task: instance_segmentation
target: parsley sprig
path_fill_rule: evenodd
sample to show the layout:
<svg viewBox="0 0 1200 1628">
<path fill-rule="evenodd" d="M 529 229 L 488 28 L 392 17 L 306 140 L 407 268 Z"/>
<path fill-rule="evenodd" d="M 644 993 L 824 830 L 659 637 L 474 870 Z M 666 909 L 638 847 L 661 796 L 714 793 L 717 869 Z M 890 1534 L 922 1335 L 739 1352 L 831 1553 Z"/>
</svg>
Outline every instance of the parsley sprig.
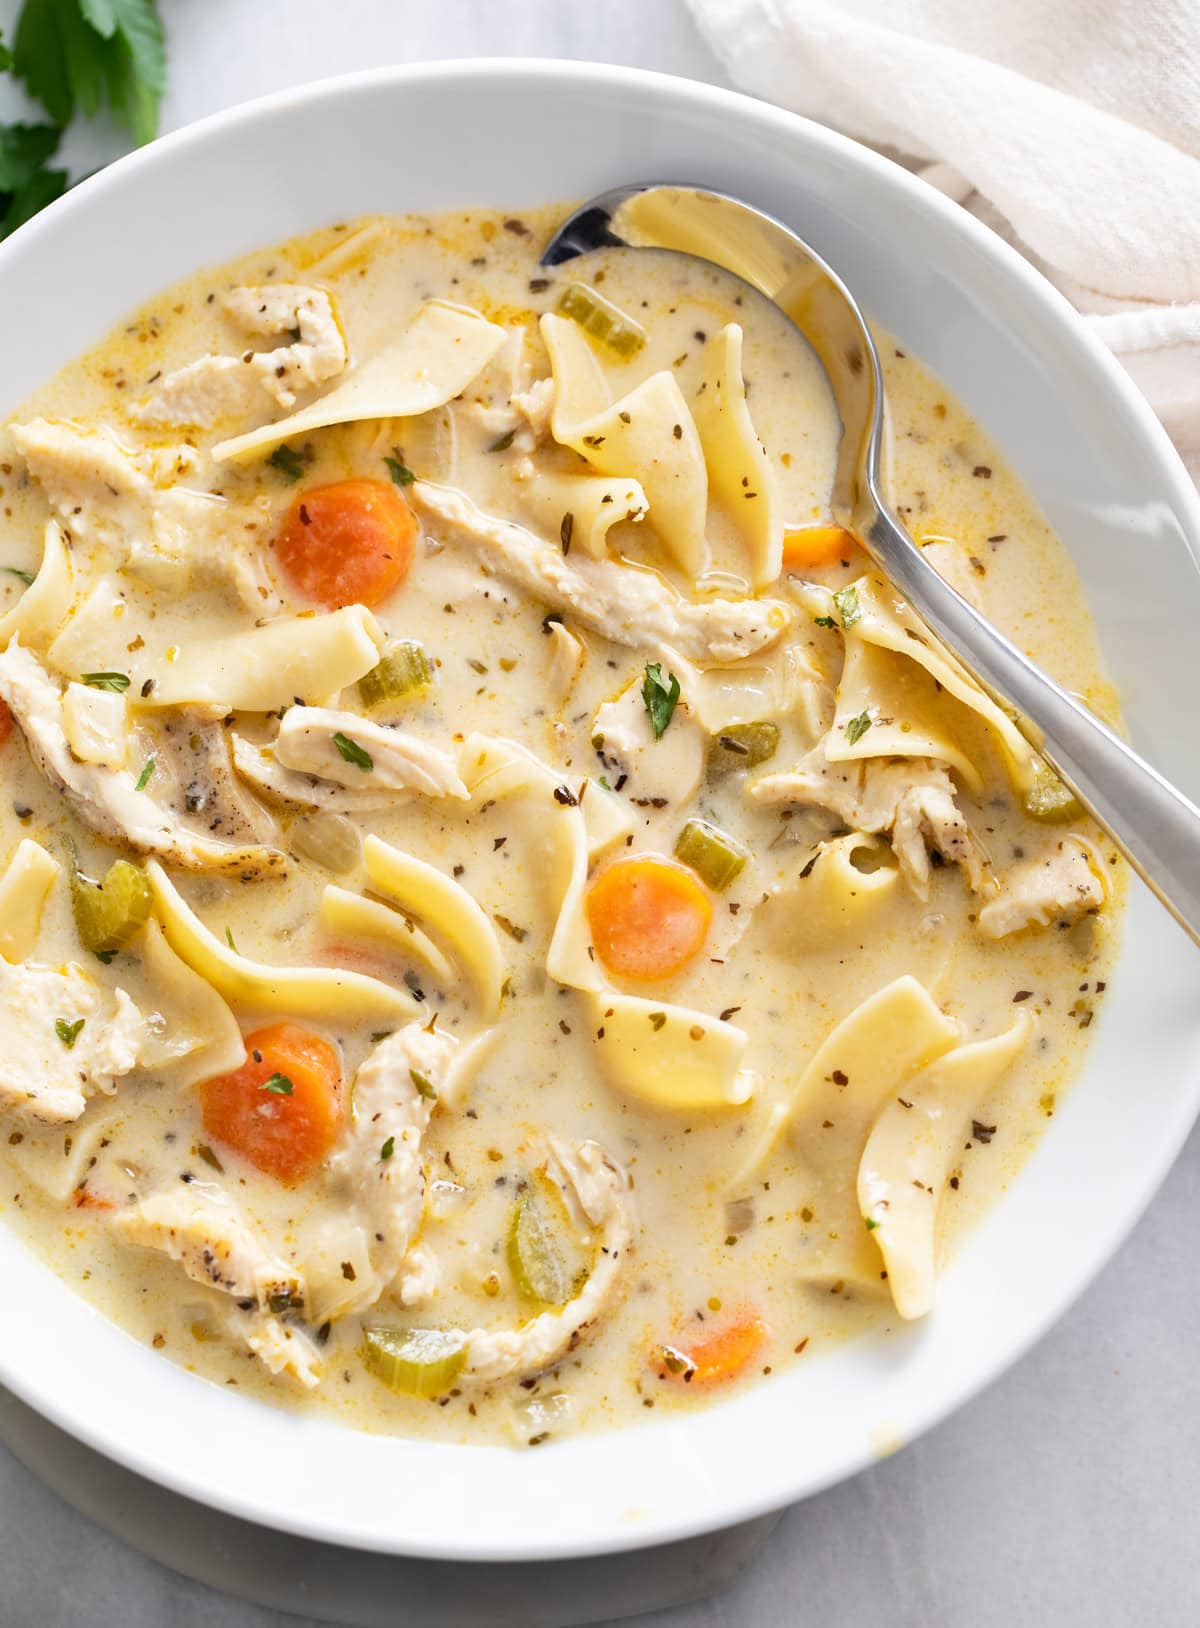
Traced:
<svg viewBox="0 0 1200 1628">
<path fill-rule="evenodd" d="M 672 719 L 680 694 L 680 681 L 674 673 L 670 673 L 668 679 L 663 678 L 661 663 L 646 664 L 641 692 L 650 720 L 655 740 L 661 739 Z"/>
<path fill-rule="evenodd" d="M 63 134 L 78 113 L 91 119 L 104 108 L 141 145 L 157 134 L 160 100 L 166 84 L 165 40 L 156 0 L 23 0 L 10 49 L 0 40 L 0 72 L 9 71 L 48 115 L 48 121 L 0 124 L 0 237 L 5 237 L 68 189 L 67 171 L 52 164 Z"/>
</svg>

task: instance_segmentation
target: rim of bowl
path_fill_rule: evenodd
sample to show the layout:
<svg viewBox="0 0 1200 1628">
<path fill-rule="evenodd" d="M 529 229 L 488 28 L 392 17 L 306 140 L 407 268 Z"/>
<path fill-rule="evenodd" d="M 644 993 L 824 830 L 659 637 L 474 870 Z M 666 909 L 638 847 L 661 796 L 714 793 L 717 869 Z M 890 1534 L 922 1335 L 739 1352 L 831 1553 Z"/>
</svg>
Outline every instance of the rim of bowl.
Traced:
<svg viewBox="0 0 1200 1628">
<path fill-rule="evenodd" d="M 421 81 L 457 84 L 484 81 L 572 82 L 604 92 L 632 86 L 708 113 L 800 139 L 884 180 L 916 210 L 948 227 L 1035 299 L 1066 329 L 1080 359 L 1134 422 L 1184 528 L 1186 544 L 1200 560 L 1200 497 L 1177 452 L 1146 399 L 1060 291 L 1012 246 L 968 212 L 903 167 L 829 127 L 742 92 L 654 70 L 555 58 L 485 57 L 396 64 L 306 82 L 207 115 L 115 160 L 79 183 L 0 245 L 0 268 L 36 249 L 41 232 L 62 227 L 82 201 L 155 168 L 171 168 L 176 152 L 287 111 L 350 98 L 359 90 Z M 759 1491 L 726 1483 L 712 1499 L 708 1514 L 669 1518 L 573 1539 L 494 1543 L 450 1534 L 445 1541 L 369 1534 L 285 1508 L 271 1507 L 229 1486 L 215 1489 L 172 1458 L 169 1443 L 153 1448 L 123 1439 L 120 1419 L 97 1419 L 26 1371 L 15 1371 L 0 1343 L 0 1381 L 51 1423 L 121 1465 L 181 1495 L 268 1528 L 350 1548 L 433 1559 L 487 1562 L 574 1559 L 680 1541 L 756 1518 L 836 1485 L 886 1455 L 862 1440 L 817 1476 L 797 1468 L 782 1484 L 778 1477 Z M 896 1421 L 905 1446 L 959 1409 L 1018 1361 L 1068 1309 L 1114 1255 L 1153 1199 L 1200 1113 L 1199 1074 L 1174 1106 L 1174 1119 L 1155 1162 L 1108 1230 L 1076 1258 L 1080 1264 L 1008 1343 L 999 1344 L 962 1379 Z M 171 1377 L 198 1382 L 173 1363 Z M 38 1259 L 38 1269 L 56 1275 Z"/>
</svg>

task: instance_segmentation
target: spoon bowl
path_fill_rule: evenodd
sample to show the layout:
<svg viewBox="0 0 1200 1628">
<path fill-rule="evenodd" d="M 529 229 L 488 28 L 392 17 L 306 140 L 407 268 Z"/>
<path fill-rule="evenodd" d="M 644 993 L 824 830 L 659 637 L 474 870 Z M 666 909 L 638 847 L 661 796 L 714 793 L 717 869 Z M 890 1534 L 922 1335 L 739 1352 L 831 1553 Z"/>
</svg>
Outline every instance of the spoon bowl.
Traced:
<svg viewBox="0 0 1200 1628">
<path fill-rule="evenodd" d="M 1030 745 L 1061 778 L 1195 942 L 1200 945 L 1200 810 L 966 601 L 930 564 L 890 504 L 884 462 L 886 400 L 879 357 L 866 320 L 851 292 L 831 267 L 792 230 L 769 215 L 729 195 L 684 185 L 651 183 L 620 186 L 596 195 L 569 216 L 544 250 L 541 263 L 552 267 L 601 248 L 657 249 L 689 254 L 734 274 L 778 305 L 802 333 L 825 369 L 842 424 L 831 496 L 833 518 L 857 536 L 872 558 L 970 677 L 1010 715 Z"/>
</svg>

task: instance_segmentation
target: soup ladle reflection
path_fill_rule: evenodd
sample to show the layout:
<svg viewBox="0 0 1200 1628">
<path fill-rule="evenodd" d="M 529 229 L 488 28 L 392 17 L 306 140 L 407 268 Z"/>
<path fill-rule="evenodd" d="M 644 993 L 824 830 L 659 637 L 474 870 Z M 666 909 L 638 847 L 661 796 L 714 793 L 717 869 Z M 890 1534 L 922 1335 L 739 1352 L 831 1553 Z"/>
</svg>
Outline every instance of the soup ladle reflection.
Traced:
<svg viewBox="0 0 1200 1628">
<path fill-rule="evenodd" d="M 541 257 L 543 266 L 555 266 L 601 248 L 622 247 L 677 251 L 712 263 L 740 277 L 779 306 L 803 334 L 825 369 L 842 425 L 832 496 L 833 518 L 854 534 L 913 609 L 983 689 L 1010 714 L 1026 739 L 1060 777 L 1194 941 L 1200 944 L 1200 811 L 1091 711 L 1078 702 L 960 595 L 924 556 L 890 505 L 883 468 L 885 394 L 877 350 L 858 304 L 837 275 L 804 241 L 780 222 L 733 197 L 687 186 L 643 183 L 615 188 L 593 197 L 563 222 Z"/>
</svg>

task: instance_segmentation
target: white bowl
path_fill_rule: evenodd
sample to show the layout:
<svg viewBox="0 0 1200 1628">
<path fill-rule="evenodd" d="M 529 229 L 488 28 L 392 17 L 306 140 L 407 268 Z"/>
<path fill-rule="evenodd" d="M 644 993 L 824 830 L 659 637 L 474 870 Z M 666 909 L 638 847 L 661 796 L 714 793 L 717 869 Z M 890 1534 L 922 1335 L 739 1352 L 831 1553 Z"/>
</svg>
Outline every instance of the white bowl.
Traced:
<svg viewBox="0 0 1200 1628">
<path fill-rule="evenodd" d="M 999 442 L 1037 497 L 1080 567 L 1136 744 L 1195 797 L 1200 791 L 1200 709 L 1196 708 L 1200 506 L 1184 470 L 1144 402 L 1055 291 L 997 238 L 903 170 L 816 125 L 709 86 L 628 70 L 555 62 L 484 61 L 401 68 L 321 84 L 220 115 L 155 144 L 84 183 L 0 248 L 5 410 L 152 293 L 197 268 L 358 213 L 569 199 L 630 179 L 685 179 L 736 192 L 795 226 L 844 276 L 868 310 L 942 375 Z M 1140 887 L 1132 896 L 1123 954 L 1082 1076 L 1024 1171 L 952 1265 L 928 1325 L 799 1364 L 724 1406 L 527 1451 L 446 1446 L 362 1435 L 265 1407 L 187 1375 L 93 1312 L 0 1227 L 0 1271 L 5 1303 L 0 1380 L 57 1424 L 121 1462 L 194 1498 L 266 1524 L 361 1548 L 460 1559 L 559 1558 L 673 1540 L 756 1515 L 828 1485 L 933 1424 L 1010 1364 L 1060 1313 L 1112 1253 L 1162 1180 L 1200 1106 L 1200 961 L 1180 932 Z"/>
</svg>

